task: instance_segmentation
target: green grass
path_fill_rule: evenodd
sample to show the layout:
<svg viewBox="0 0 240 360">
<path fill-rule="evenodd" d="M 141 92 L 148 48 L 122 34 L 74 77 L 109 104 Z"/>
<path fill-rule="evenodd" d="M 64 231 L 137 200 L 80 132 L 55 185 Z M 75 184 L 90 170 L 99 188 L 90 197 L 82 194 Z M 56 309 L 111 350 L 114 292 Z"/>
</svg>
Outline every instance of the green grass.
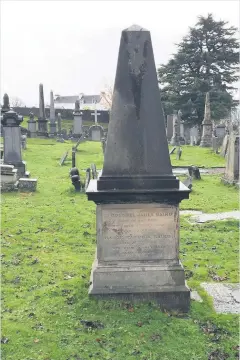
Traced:
<svg viewBox="0 0 240 360">
<path fill-rule="evenodd" d="M 62 168 L 58 162 L 64 152 L 71 149 L 72 143 L 58 143 L 54 140 L 28 139 L 27 149 L 24 153 L 24 158 L 27 162 L 27 169 L 31 171 L 31 177 L 38 177 L 38 188 L 36 193 L 12 193 L 2 194 L 2 337 L 8 338 L 8 342 L 2 345 L 2 360 L 85 360 L 89 359 L 104 360 L 140 359 L 145 360 L 207 360 L 211 352 L 217 349 L 222 353 L 228 354 L 228 360 L 236 359 L 236 347 L 238 343 L 238 317 L 234 315 L 219 315 L 214 312 L 211 300 L 200 286 L 202 281 L 213 281 L 213 275 L 227 277 L 226 282 L 237 282 L 238 254 L 238 225 L 236 221 L 211 222 L 204 225 L 190 225 L 185 216 L 181 218 L 181 241 L 180 256 L 186 270 L 189 286 L 193 289 L 197 289 L 203 298 L 203 303 L 192 302 L 189 314 L 161 312 L 154 303 L 133 305 L 118 301 L 98 301 L 88 298 L 89 277 L 96 246 L 95 215 L 95 204 L 87 201 L 85 193 L 75 193 L 67 173 L 71 166 L 70 157 Z M 203 176 L 202 180 L 194 182 L 190 200 L 182 201 L 181 208 L 196 209 L 211 212 L 237 209 L 237 190 L 221 184 L 219 176 Z M 77 154 L 77 166 L 84 178 L 84 171 L 93 161 L 100 170 L 103 160 L 101 144 L 96 142 L 85 142 L 80 145 Z M 82 325 L 81 320 L 100 321 L 104 327 L 99 329 L 87 329 Z M 191 163 L 195 160 L 193 151 Z"/>
<path fill-rule="evenodd" d="M 182 146 L 181 145 L 182 151 L 181 160 L 176 160 L 176 151 L 170 156 L 171 158 L 172 165 L 182 166 L 186 166 L 193 165 L 201 167 L 224 167 L 225 165 L 225 159 L 217 154 L 215 154 L 211 148 L 202 148 L 197 146 L 193 146 L 186 145 Z M 170 151 L 173 147 L 174 146 L 170 146 Z"/>
</svg>

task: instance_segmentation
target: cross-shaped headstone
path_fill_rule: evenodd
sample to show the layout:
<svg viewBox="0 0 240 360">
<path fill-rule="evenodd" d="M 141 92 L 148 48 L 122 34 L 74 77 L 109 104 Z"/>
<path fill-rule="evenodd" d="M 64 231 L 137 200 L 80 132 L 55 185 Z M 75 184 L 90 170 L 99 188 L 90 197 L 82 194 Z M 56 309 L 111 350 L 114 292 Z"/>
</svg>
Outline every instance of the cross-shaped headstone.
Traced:
<svg viewBox="0 0 240 360">
<path fill-rule="evenodd" d="M 98 122 L 97 118 L 99 114 L 100 116 L 101 114 L 97 112 L 96 103 L 95 106 L 94 113 L 91 113 L 91 115 L 95 117 L 95 124 L 99 123 Z"/>
</svg>

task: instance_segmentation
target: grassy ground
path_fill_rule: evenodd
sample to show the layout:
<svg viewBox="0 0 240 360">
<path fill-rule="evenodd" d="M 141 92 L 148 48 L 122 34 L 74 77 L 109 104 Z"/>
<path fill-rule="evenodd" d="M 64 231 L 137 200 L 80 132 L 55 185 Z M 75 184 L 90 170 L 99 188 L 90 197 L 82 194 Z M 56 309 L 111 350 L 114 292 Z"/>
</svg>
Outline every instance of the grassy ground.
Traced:
<svg viewBox="0 0 240 360">
<path fill-rule="evenodd" d="M 236 221 L 211 222 L 204 225 L 190 225 L 185 216 L 181 218 L 181 246 L 180 255 L 186 270 L 189 286 L 193 289 L 197 289 L 204 299 L 203 303 L 192 302 L 189 314 L 161 312 L 154 303 L 133 305 L 123 302 L 97 301 L 88 298 L 89 277 L 96 246 L 95 217 L 95 204 L 87 201 L 85 193 L 75 194 L 68 175 L 71 166 L 70 157 L 62 168 L 58 162 L 64 152 L 71 149 L 71 143 L 57 143 L 53 140 L 28 139 L 28 149 L 23 153 L 32 177 L 38 177 L 38 192 L 31 194 L 18 193 L 2 194 L 2 342 L 2 360 L 85 360 L 89 359 L 104 360 L 140 359 L 145 360 L 210 360 L 237 359 L 238 329 L 238 318 L 234 315 L 217 315 L 213 310 L 211 300 L 200 286 L 202 281 L 213 281 L 218 276 L 226 279 L 225 282 L 237 282 L 238 252 L 238 225 Z M 221 184 L 219 176 L 203 176 L 202 180 L 194 182 L 190 200 L 184 201 L 180 207 L 186 209 L 199 209 L 210 212 L 238 209 L 237 190 Z M 77 155 L 77 165 L 83 175 L 86 168 L 93 162 L 101 169 L 103 157 L 100 143 L 87 142 L 80 145 Z M 185 147 L 190 162 L 195 163 L 195 147 L 190 158 L 190 148 Z M 82 320 L 93 321 L 93 326 L 86 328 Z M 209 154 L 209 162 L 217 162 L 214 155 Z M 205 149 L 196 149 L 203 154 Z"/>
</svg>

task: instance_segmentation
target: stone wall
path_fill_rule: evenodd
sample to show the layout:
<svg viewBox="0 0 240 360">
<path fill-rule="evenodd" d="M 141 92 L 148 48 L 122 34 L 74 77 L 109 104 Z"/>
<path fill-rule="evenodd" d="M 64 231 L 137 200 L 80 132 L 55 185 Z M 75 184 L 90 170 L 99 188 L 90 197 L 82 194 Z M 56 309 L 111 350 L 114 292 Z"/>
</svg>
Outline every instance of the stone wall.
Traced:
<svg viewBox="0 0 240 360">
<path fill-rule="evenodd" d="M 39 112 L 39 108 L 33 107 L 14 107 L 13 109 L 19 114 L 23 116 L 28 116 L 31 111 L 36 116 L 34 117 L 38 117 Z M 56 118 L 58 113 L 61 113 L 62 119 L 69 120 L 73 120 L 73 110 L 63 109 L 56 109 L 55 112 Z M 99 110 L 98 111 L 101 115 L 98 116 L 98 122 L 104 123 L 108 123 L 109 121 L 109 111 Z M 90 115 L 95 111 L 91 110 L 81 110 L 83 118 L 83 121 L 90 121 L 94 123 L 94 116 Z M 49 118 L 50 116 L 50 110 L 49 108 L 45 108 L 46 117 Z"/>
</svg>

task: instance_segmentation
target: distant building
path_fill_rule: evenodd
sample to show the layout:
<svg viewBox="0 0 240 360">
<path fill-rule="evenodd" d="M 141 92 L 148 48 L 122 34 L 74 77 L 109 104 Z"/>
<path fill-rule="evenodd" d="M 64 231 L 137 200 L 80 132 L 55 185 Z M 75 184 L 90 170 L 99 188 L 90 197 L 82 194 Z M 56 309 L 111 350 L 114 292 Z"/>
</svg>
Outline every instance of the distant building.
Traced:
<svg viewBox="0 0 240 360">
<path fill-rule="evenodd" d="M 94 110 L 96 105 L 97 110 L 107 110 L 105 106 L 104 105 L 101 95 L 86 95 L 82 93 L 78 94 L 80 95 L 72 96 L 65 96 L 55 95 L 54 103 L 55 109 L 74 109 L 76 100 L 80 100 L 80 106 L 81 110 L 87 109 L 92 110 Z"/>
</svg>

